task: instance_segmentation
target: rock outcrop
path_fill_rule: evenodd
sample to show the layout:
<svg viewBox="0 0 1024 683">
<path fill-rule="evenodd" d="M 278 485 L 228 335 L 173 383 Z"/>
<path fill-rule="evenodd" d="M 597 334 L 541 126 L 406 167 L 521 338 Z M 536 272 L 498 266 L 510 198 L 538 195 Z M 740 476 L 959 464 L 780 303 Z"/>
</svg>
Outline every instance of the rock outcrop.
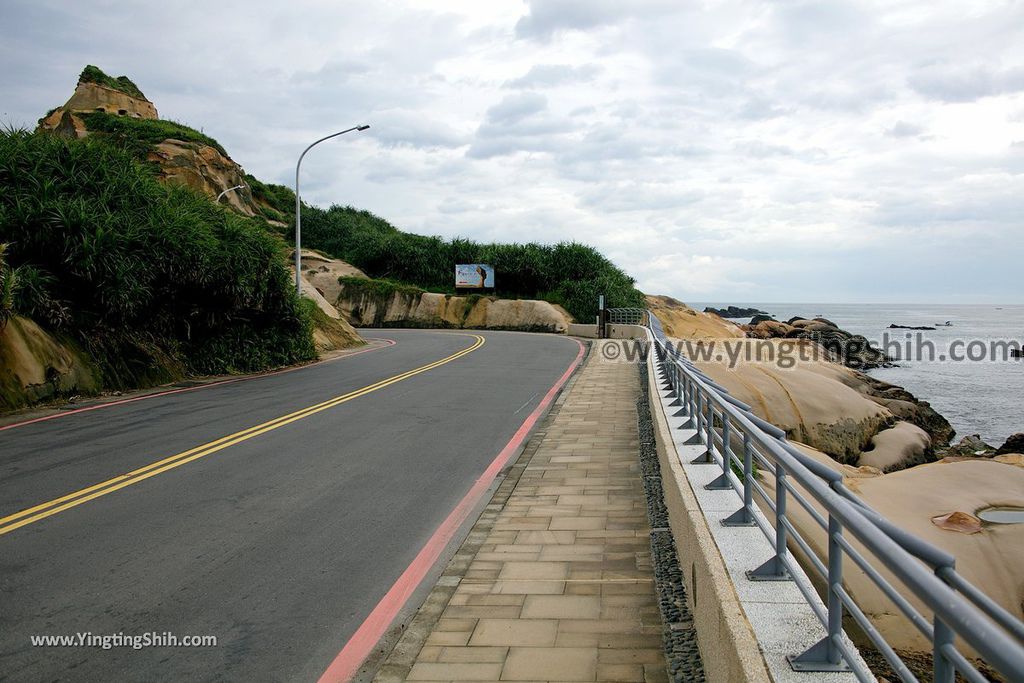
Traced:
<svg viewBox="0 0 1024 683">
<path fill-rule="evenodd" d="M 147 158 L 159 166 L 159 177 L 167 183 L 186 186 L 215 199 L 224 190 L 242 185 L 241 189 L 227 192 L 220 201 L 247 216 L 254 216 L 260 213 L 251 193 L 245 185 L 245 172 L 239 165 L 212 146 L 169 138 L 153 146 Z"/>
<path fill-rule="evenodd" d="M 460 296 L 425 292 L 409 287 L 394 288 L 380 285 L 380 281 L 367 280 L 367 286 L 342 283 L 335 305 L 348 321 L 357 327 L 475 328 L 480 329 L 513 330 L 564 334 L 572 318 L 564 311 L 545 301 L 500 299 L 476 295 Z"/>
<path fill-rule="evenodd" d="M 6 411 L 65 396 L 96 393 L 100 385 L 98 370 L 92 366 L 87 356 L 68 341 L 58 339 L 27 318 L 14 316 L 0 330 L 0 411 Z"/>
<path fill-rule="evenodd" d="M 647 309 L 660 320 L 667 336 L 679 339 L 714 339 L 743 337 L 744 333 L 739 326 L 716 315 L 696 311 L 682 302 L 669 296 L 657 295 L 646 295 Z"/>
<path fill-rule="evenodd" d="M 803 339 L 815 342 L 826 351 L 831 359 L 855 369 L 867 369 L 891 366 L 894 360 L 872 345 L 866 338 L 860 335 L 855 335 L 839 328 L 832 322 L 824 318 L 805 319 L 801 318 L 792 318 L 785 323 L 773 320 L 763 320 L 742 326 L 749 336 L 761 339 L 786 338 L 795 339 Z"/>
<path fill-rule="evenodd" d="M 1011 453 L 1024 453 L 1024 433 L 1017 433 L 1012 435 L 996 450 L 995 455 L 1001 455 Z"/>
<path fill-rule="evenodd" d="M 244 170 L 221 150 L 211 145 L 169 137 L 153 144 L 147 159 L 158 165 L 161 178 L 168 182 L 185 185 L 215 199 L 223 191 L 242 185 L 241 189 L 228 192 L 221 201 L 240 213 L 250 216 L 262 215 L 261 207 L 246 185 Z M 110 78 L 94 67 L 87 67 L 83 72 L 73 94 L 64 105 L 56 108 L 40 119 L 38 129 L 51 131 L 64 136 L 82 138 L 95 133 L 89 129 L 85 114 L 101 113 L 133 119 L 159 121 L 156 107 L 124 76 L 117 79 Z"/>
<path fill-rule="evenodd" d="M 703 312 L 716 315 L 723 318 L 745 318 L 760 315 L 771 316 L 767 312 L 751 307 L 739 307 L 731 305 L 724 308 L 706 307 Z"/>
</svg>

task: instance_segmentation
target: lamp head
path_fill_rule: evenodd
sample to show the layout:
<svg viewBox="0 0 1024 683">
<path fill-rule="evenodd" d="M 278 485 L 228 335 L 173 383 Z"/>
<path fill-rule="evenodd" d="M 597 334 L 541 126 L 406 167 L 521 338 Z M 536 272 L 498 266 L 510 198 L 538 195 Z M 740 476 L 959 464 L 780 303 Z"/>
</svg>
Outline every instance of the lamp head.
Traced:
<svg viewBox="0 0 1024 683">
<path fill-rule="evenodd" d="M 366 124 L 362 124 L 364 125 L 359 125 L 356 130 L 358 131 L 362 131 L 370 128 L 370 126 Z"/>
</svg>

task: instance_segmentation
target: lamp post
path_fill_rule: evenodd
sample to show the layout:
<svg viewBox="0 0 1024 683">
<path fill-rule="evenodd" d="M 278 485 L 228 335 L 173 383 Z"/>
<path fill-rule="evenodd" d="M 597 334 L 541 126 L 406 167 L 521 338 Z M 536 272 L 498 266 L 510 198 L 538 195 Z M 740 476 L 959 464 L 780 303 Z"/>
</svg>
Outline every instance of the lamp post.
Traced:
<svg viewBox="0 0 1024 683">
<path fill-rule="evenodd" d="M 310 149 L 321 142 L 354 131 L 362 131 L 368 129 L 369 125 L 363 124 L 331 134 L 317 140 L 304 149 L 299 158 L 296 166 L 295 187 L 296 204 L 295 217 L 296 222 L 295 231 L 295 274 L 296 294 L 301 298 L 301 210 L 300 187 L 300 169 L 303 158 Z"/>
<path fill-rule="evenodd" d="M 216 199 L 215 198 L 215 203 L 219 203 L 220 199 L 226 195 L 229 192 L 240 189 L 242 189 L 246 186 L 244 184 L 240 184 L 233 187 L 226 189 L 219 193 Z"/>
</svg>

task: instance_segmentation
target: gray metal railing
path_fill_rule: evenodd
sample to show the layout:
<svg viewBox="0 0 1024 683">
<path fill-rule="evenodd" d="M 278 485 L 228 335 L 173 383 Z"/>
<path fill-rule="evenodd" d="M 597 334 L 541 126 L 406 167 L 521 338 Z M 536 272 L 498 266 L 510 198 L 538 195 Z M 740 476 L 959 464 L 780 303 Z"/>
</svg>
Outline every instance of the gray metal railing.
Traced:
<svg viewBox="0 0 1024 683">
<path fill-rule="evenodd" d="M 813 590 L 800 581 L 795 582 L 828 634 L 805 652 L 788 657 L 795 671 L 833 671 L 851 669 L 861 682 L 877 680 L 842 637 L 843 617 L 849 615 L 903 682 L 918 680 L 843 585 L 844 557 L 853 563 L 932 645 L 935 683 L 953 683 L 957 673 L 972 683 L 988 680 L 956 644 L 959 639 L 1010 681 L 1024 681 L 1024 623 L 955 572 L 955 557 L 894 525 L 864 503 L 844 485 L 842 475 L 792 446 L 782 430 L 756 416 L 749 407 L 701 372 L 666 337 L 659 320 L 652 313 L 648 316 L 660 378 L 684 424 L 677 428 L 695 431 L 684 443 L 704 446 L 704 452 L 694 462 L 721 467 L 721 473 L 706 488 L 737 491 L 742 500 L 741 507 L 721 523 L 727 526 L 758 526 L 774 545 L 773 558 L 746 573 L 751 580 L 772 581 L 789 580 L 799 566 L 789 547 L 801 550 L 807 570 L 824 580 L 824 609 Z M 821 558 L 795 526 L 787 507 L 795 501 L 826 534 L 827 546 Z M 773 475 L 774 490 L 769 492 L 759 481 L 758 469 Z M 755 514 L 757 496 L 772 513 L 774 525 L 763 515 Z M 904 586 L 901 591 L 882 574 L 885 569 Z M 930 618 L 919 611 L 907 596 L 926 606 Z M 855 539 L 867 553 L 853 544 Z"/>
<path fill-rule="evenodd" d="M 609 324 L 622 324 L 643 325 L 647 325 L 647 310 L 639 308 L 607 308 L 608 318 Z"/>
</svg>

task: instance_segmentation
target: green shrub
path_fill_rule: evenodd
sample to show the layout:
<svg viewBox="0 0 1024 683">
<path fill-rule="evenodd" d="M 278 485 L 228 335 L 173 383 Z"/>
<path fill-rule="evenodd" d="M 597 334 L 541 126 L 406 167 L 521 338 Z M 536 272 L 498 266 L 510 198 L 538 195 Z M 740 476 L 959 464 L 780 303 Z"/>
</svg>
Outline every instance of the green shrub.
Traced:
<svg viewBox="0 0 1024 683">
<path fill-rule="evenodd" d="M 293 219 L 294 214 L 295 198 L 294 191 L 283 185 L 268 183 L 264 183 L 251 175 L 245 174 L 245 181 L 251 191 L 254 200 L 260 204 L 266 218 L 286 222 Z"/>
<path fill-rule="evenodd" d="M 481 244 L 462 238 L 447 240 L 401 232 L 386 221 L 368 212 L 348 207 L 332 206 L 327 210 L 303 206 L 303 245 L 351 262 L 372 277 L 413 284 L 428 291 L 454 292 L 454 268 L 457 263 L 487 263 L 496 267 L 496 296 L 516 298 L 540 298 L 562 305 L 578 320 L 589 321 L 596 315 L 598 295 L 604 294 L 610 307 L 644 307 L 645 303 L 633 280 L 592 247 L 577 243 L 562 243 L 554 245 L 526 244 Z"/>
<path fill-rule="evenodd" d="M 171 138 L 186 142 L 215 147 L 223 156 L 228 157 L 226 150 L 214 139 L 185 125 L 169 120 L 144 119 L 127 116 L 122 116 L 101 112 L 77 113 L 89 131 L 108 135 L 128 148 L 139 158 L 143 158 L 152 146 Z"/>
<path fill-rule="evenodd" d="M 108 75 L 96 66 L 91 65 L 87 65 L 80 74 L 79 79 L 79 83 L 93 83 L 107 87 L 124 93 L 139 99 L 146 99 L 141 91 L 127 76 L 120 76 L 115 78 Z"/>
<path fill-rule="evenodd" d="M 6 256 L 8 245 L 4 243 L 0 243 L 0 330 L 2 330 L 8 321 L 14 314 L 14 310 L 15 293 L 17 285 L 17 275 L 13 268 L 7 265 Z"/>
<path fill-rule="evenodd" d="M 107 386 L 129 386 L 136 377 L 153 375 L 152 366 L 179 367 L 185 372 L 208 373 L 252 370 L 314 358 L 309 314 L 299 306 L 277 241 L 258 222 L 227 211 L 188 188 L 163 185 L 127 151 L 92 138 L 69 140 L 48 134 L 8 131 L 0 133 L 0 242 L 8 243 L 7 264 L 20 272 L 14 307 L 59 332 L 78 338 L 104 367 Z"/>
</svg>

